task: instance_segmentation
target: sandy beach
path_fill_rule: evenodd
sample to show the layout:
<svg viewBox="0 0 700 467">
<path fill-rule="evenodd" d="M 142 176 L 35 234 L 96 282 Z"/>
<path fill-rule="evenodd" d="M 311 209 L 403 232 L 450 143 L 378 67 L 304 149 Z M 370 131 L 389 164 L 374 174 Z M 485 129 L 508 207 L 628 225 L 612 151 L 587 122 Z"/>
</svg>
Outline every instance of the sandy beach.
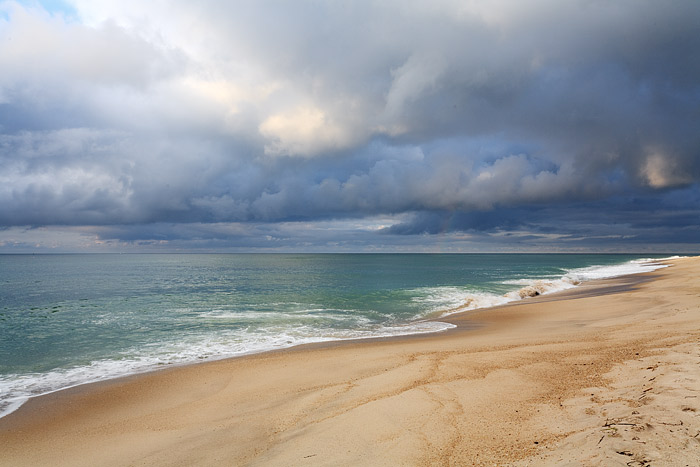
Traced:
<svg viewBox="0 0 700 467">
<path fill-rule="evenodd" d="M 551 465 L 700 466 L 700 258 L 684 258 L 670 261 L 671 266 L 651 273 L 592 283 L 562 293 L 539 297 L 497 308 L 448 317 L 458 328 L 439 334 L 304 346 L 287 350 L 169 369 L 104 383 L 81 386 L 34 399 L 0 421 L 0 465 L 87 465 Z"/>
</svg>

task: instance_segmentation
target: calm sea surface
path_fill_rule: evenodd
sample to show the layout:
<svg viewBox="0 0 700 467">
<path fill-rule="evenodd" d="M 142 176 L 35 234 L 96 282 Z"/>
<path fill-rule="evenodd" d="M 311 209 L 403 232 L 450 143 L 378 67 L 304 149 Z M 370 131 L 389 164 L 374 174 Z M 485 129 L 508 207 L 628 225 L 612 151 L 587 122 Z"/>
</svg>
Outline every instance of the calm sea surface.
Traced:
<svg viewBox="0 0 700 467">
<path fill-rule="evenodd" d="M 532 285 L 545 293 L 571 287 L 580 281 L 651 270 L 655 267 L 640 260 L 640 256 L 608 255 L 526 255 L 294 254 L 255 254 L 159 255 L 0 255 L 0 415 L 11 412 L 29 397 L 75 385 L 153 369 L 160 366 L 233 356 L 311 342 L 440 331 L 452 326 L 434 320 L 461 307 L 468 309 L 490 306 L 520 299 L 519 291 Z"/>
</svg>

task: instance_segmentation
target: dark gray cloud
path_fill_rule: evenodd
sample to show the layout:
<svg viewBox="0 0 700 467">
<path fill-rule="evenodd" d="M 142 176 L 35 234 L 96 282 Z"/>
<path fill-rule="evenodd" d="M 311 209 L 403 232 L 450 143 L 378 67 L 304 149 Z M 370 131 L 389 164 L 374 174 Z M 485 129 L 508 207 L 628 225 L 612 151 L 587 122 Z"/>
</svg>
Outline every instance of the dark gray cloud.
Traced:
<svg viewBox="0 0 700 467">
<path fill-rule="evenodd" d="M 284 246 L 332 245 L 336 234 L 355 248 L 424 240 L 426 236 L 451 232 L 471 235 L 470 245 L 561 242 L 617 245 L 615 238 L 652 245 L 690 244 L 700 222 L 697 209 L 700 168 L 700 48 L 700 2 L 679 0 L 663 5 L 651 0 L 610 2 L 596 1 L 395 2 L 171 1 L 163 3 L 66 1 L 69 15 L 8 1 L 0 6 L 0 226 L 95 226 L 93 233 L 102 240 L 180 244 L 261 248 L 261 238 L 285 238 Z M 354 229 L 351 222 L 385 216 L 394 224 Z M 324 227 L 330 222 L 345 226 L 342 232 Z"/>
</svg>

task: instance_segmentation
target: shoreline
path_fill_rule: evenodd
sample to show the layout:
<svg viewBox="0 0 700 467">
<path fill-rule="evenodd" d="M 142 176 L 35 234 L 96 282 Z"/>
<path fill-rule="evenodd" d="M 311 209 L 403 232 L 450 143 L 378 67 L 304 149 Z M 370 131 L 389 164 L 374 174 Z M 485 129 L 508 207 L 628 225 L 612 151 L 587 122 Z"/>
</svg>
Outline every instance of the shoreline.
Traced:
<svg viewBox="0 0 700 467">
<path fill-rule="evenodd" d="M 638 277 L 652 271 L 634 272 L 601 279 L 580 279 L 581 282 L 570 283 L 569 273 L 557 278 L 533 279 L 525 284 L 520 290 L 508 292 L 502 296 L 504 302 L 471 308 L 468 302 L 458 307 L 438 312 L 406 324 L 411 327 L 421 323 L 435 324 L 446 324 L 451 327 L 427 330 L 415 330 L 404 333 L 391 333 L 384 335 L 371 335 L 360 337 L 319 338 L 319 340 L 302 343 L 293 343 L 289 345 L 249 351 L 231 355 L 209 357 L 199 360 L 163 363 L 156 366 L 142 367 L 125 373 L 96 378 L 88 381 L 77 382 L 23 398 L 4 407 L 0 416 L 0 420 L 18 410 L 31 399 L 48 396 L 55 393 L 88 385 L 107 383 L 111 381 L 138 376 L 167 369 L 200 364 L 234 358 L 241 358 L 261 353 L 283 351 L 303 346 L 325 346 L 345 342 L 361 342 L 378 339 L 389 339 L 445 333 L 451 331 L 453 326 L 458 326 L 450 319 L 462 315 L 519 303 L 525 300 L 533 303 L 561 296 L 566 297 L 567 292 L 578 293 L 582 287 L 597 287 L 612 281 L 628 277 Z M 659 258 L 649 258 L 644 262 L 649 265 L 661 264 L 665 261 L 679 258 L 677 255 Z M 541 292 L 535 296 L 517 295 L 525 290 L 538 288 Z M 482 324 L 471 322 L 469 328 L 478 328 Z M 464 320 L 459 321 L 464 326 Z"/>
<path fill-rule="evenodd" d="M 616 346 L 620 326 L 644 335 L 645 325 L 629 318 L 659 310 L 648 290 L 661 290 L 683 268 L 687 281 L 700 267 L 697 257 L 669 261 L 674 267 L 602 281 L 493 308 L 473 310 L 439 319 L 459 326 L 444 332 L 309 344 L 256 354 L 174 367 L 78 386 L 28 400 L 20 409 L 0 419 L 0 441 L 7 448 L 0 465 L 44 464 L 58 448 L 72 465 L 131 463 L 166 464 L 179 460 L 213 464 L 217 458 L 236 463 L 282 464 L 304 462 L 314 466 L 333 459 L 341 463 L 395 462 L 412 465 L 449 459 L 473 463 L 512 462 L 542 453 L 566 437 L 535 426 L 534 399 L 551 409 L 552 389 L 559 393 L 559 404 L 577 394 L 583 381 L 601 384 L 608 370 L 637 356 L 649 357 L 654 346 L 634 338 L 638 350 Z M 568 373 L 570 385 L 551 380 L 554 354 L 575 360 L 590 349 L 579 340 L 593 338 L 590 342 L 607 358 L 592 358 L 590 378 Z M 469 407 L 496 426 L 509 426 L 522 435 L 511 439 L 497 433 L 490 442 L 474 431 L 465 415 Z M 605 309 L 582 318 L 581 302 L 593 302 Z M 691 318 L 692 329 L 674 329 L 676 334 L 698 333 L 700 325 Z M 495 402 L 523 409 L 505 413 Z M 319 450 L 315 441 L 325 439 L 324 452 L 301 454 Z M 532 375 L 547 374 L 546 385 Z M 109 448 L 118 439 L 124 449 Z M 431 422 L 421 428 L 419 421 L 425 417 Z M 379 425 L 364 433 L 366 424 Z M 687 303 L 697 305 L 697 294 Z M 341 453 L 337 445 L 352 448 Z M 500 371 L 513 379 L 498 377 Z M 359 444 L 372 447 L 363 452 Z M 489 393 L 500 394 L 492 401 Z M 541 352 L 544 358 L 530 358 Z M 390 420 L 377 414 L 391 414 Z M 524 427 L 512 428 L 514 421 Z M 405 423 L 390 422 L 394 417 Z"/>
<path fill-rule="evenodd" d="M 411 337 L 445 333 L 452 331 L 456 327 L 468 326 L 468 329 L 480 328 L 483 324 L 476 322 L 465 323 L 464 319 L 458 318 L 461 316 L 505 306 L 515 305 L 525 300 L 530 303 L 549 300 L 562 299 L 557 297 L 569 297 L 568 293 L 576 294 L 580 293 L 583 287 L 592 287 L 597 289 L 610 286 L 611 281 L 629 281 L 636 277 L 639 281 L 643 275 L 654 273 L 650 272 L 633 273 L 602 279 L 588 280 L 575 285 L 570 288 L 545 292 L 535 297 L 522 297 L 518 299 L 514 299 L 498 305 L 485 306 L 469 309 L 466 306 L 444 311 L 438 316 L 419 319 L 415 323 L 427 322 L 448 324 L 454 327 L 427 331 L 418 331 L 410 333 L 389 335 L 331 339 L 290 345 L 290 346 L 251 351 L 235 355 L 222 356 L 195 361 L 176 363 L 169 363 L 121 375 L 72 384 L 28 397 L 0 414 L 1 419 L 15 412 L 32 399 L 49 396 L 55 393 L 72 390 L 86 386 L 105 384 L 123 379 L 137 377 L 150 373 L 179 368 L 186 366 L 204 364 L 218 361 L 245 357 L 268 352 L 284 352 L 295 348 L 308 346 L 321 348 L 343 343 L 350 343 Z M 649 263 L 654 264 L 678 258 L 673 255 L 667 258 L 650 259 Z M 451 318 L 455 318 L 456 322 L 452 323 Z"/>
</svg>

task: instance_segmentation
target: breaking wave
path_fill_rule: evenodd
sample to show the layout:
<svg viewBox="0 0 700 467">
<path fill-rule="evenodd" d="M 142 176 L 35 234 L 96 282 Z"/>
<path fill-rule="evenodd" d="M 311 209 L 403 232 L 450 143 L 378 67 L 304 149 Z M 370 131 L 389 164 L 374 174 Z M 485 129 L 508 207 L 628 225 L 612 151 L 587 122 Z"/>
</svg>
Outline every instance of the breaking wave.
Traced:
<svg viewBox="0 0 700 467">
<path fill-rule="evenodd" d="M 666 258 L 633 260 L 625 263 L 612 265 L 599 265 L 567 270 L 563 276 L 539 279 L 519 279 L 502 281 L 503 285 L 520 287 L 502 294 L 480 291 L 472 291 L 466 288 L 446 287 L 427 289 L 424 295 L 413 300 L 428 305 L 433 305 L 427 312 L 427 316 L 440 317 L 471 310 L 494 307 L 521 300 L 562 291 L 576 287 L 584 282 L 650 272 L 667 266 L 663 261 L 681 258 L 679 255 Z"/>
</svg>

